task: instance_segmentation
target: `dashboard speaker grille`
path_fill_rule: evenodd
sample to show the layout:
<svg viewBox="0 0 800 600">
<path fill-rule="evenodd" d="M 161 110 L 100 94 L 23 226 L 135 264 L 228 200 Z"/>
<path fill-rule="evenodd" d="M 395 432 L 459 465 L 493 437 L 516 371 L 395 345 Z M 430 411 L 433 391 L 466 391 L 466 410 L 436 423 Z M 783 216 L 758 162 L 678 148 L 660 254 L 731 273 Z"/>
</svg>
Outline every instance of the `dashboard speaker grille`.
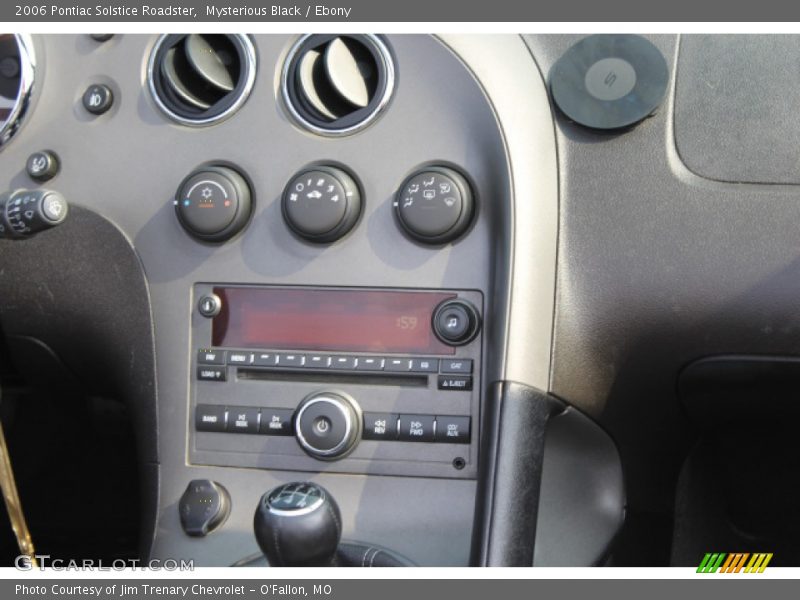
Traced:
<svg viewBox="0 0 800 600">
<path fill-rule="evenodd" d="M 344 135 L 356 132 L 371 123 L 388 103 L 394 90 L 395 70 L 391 54 L 381 38 L 371 35 L 309 35 L 299 39 L 290 52 L 284 67 L 282 79 L 282 91 L 287 108 L 295 119 L 306 128 L 321 135 Z"/>
<path fill-rule="evenodd" d="M 229 116 L 243 104 L 252 89 L 256 71 L 254 47 L 248 37 L 240 35 L 204 34 L 166 35 L 159 39 L 152 53 L 148 73 L 148 82 L 155 101 L 166 114 L 178 122 L 190 125 L 209 125 L 220 121 Z"/>
</svg>

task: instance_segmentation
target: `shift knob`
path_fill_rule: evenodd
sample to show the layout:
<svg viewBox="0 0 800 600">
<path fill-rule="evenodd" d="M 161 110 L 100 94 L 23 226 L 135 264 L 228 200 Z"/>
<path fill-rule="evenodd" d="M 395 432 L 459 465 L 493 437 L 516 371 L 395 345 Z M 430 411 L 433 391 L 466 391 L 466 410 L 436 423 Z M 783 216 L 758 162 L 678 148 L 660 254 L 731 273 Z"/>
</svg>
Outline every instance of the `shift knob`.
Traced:
<svg viewBox="0 0 800 600">
<path fill-rule="evenodd" d="M 258 544 L 272 566 L 328 566 L 332 564 L 341 536 L 341 518 L 339 509 L 333 498 L 322 486 L 308 482 L 294 482 L 282 485 L 264 494 L 259 501 L 254 518 L 254 530 Z"/>
</svg>

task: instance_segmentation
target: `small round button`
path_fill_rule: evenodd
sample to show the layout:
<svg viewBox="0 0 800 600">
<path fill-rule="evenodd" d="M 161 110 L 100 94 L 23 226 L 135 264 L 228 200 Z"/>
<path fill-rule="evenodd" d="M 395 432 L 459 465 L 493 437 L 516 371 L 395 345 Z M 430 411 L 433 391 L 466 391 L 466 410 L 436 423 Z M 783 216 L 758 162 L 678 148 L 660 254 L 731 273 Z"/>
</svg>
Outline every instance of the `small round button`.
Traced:
<svg viewBox="0 0 800 600">
<path fill-rule="evenodd" d="M 357 223 L 361 210 L 361 195 L 358 187 L 353 178 L 342 169 L 330 166 L 318 166 L 294 175 L 285 188 L 282 199 L 282 209 L 285 220 L 290 229 L 303 238 L 312 242 L 323 243 L 332 242 L 344 236 Z"/>
<path fill-rule="evenodd" d="M 103 43 L 113 38 L 115 34 L 100 34 L 94 33 L 96 34 L 90 34 L 90 38 L 94 41 L 99 43 Z"/>
<path fill-rule="evenodd" d="M 29 176 L 36 181 L 43 182 L 50 180 L 58 173 L 60 166 L 57 156 L 52 152 L 48 150 L 31 153 L 26 162 L 26 170 Z"/>
<path fill-rule="evenodd" d="M 470 304 L 461 300 L 448 300 L 439 305 L 435 311 L 432 320 L 432 326 L 437 337 L 449 345 L 463 345 L 472 340 L 478 332 L 480 325 L 479 317 L 474 307 Z"/>
<path fill-rule="evenodd" d="M 220 313 L 222 306 L 221 298 L 215 294 L 209 294 L 202 296 L 198 303 L 198 310 L 203 317 L 212 318 L 216 316 Z"/>
<path fill-rule="evenodd" d="M 352 450 L 360 435 L 360 418 L 358 409 L 354 402 L 339 394 L 325 393 L 312 395 L 304 400 L 298 408 L 295 419 L 295 428 L 298 441 L 305 450 L 314 457 L 322 459 L 337 459 Z"/>
<path fill-rule="evenodd" d="M 46 220 L 50 221 L 50 225 L 58 225 L 66 219 L 68 212 L 68 205 L 64 198 L 59 194 L 55 192 L 48 192 L 42 200 L 41 211 Z"/>
<path fill-rule="evenodd" d="M 474 202 L 472 192 L 465 178 L 453 169 L 442 167 L 430 167 L 413 175 L 404 182 L 397 195 L 394 205 L 399 224 L 409 236 L 419 241 L 432 244 L 446 243 L 460 237 L 467 229 L 472 219 Z"/>
<path fill-rule="evenodd" d="M 243 176 L 229 166 L 211 165 L 199 169 L 190 174 L 180 185 L 175 199 L 176 211 L 180 223 L 188 233 L 199 239 L 210 242 L 222 242 L 228 240 L 244 228 L 250 216 L 252 203 L 250 188 Z"/>
<path fill-rule="evenodd" d="M 106 84 L 94 84 L 89 86 L 83 95 L 82 102 L 85 109 L 90 113 L 96 115 L 101 115 L 108 111 L 113 104 L 114 98 L 112 90 Z"/>
</svg>

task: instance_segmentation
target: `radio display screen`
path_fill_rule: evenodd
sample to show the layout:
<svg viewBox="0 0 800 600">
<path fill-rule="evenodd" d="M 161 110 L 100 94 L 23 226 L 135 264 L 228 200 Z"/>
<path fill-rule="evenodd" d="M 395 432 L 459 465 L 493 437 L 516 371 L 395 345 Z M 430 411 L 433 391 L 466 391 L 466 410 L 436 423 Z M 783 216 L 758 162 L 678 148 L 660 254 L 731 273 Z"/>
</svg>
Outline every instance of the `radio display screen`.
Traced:
<svg viewBox="0 0 800 600">
<path fill-rule="evenodd" d="M 214 292 L 222 301 L 222 310 L 212 321 L 212 343 L 215 347 L 422 354 L 454 354 L 456 349 L 441 342 L 432 331 L 431 320 L 436 306 L 444 300 L 455 298 L 454 293 L 290 288 L 215 287 Z"/>
</svg>

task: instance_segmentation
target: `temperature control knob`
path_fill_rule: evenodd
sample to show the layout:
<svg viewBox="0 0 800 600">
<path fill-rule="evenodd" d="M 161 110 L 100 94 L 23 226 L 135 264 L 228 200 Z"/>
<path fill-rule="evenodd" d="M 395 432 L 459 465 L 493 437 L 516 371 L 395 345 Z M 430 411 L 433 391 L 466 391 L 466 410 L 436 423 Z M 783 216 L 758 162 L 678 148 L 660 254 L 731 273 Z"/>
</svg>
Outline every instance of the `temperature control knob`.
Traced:
<svg viewBox="0 0 800 600">
<path fill-rule="evenodd" d="M 295 175 L 285 188 L 282 199 L 282 208 L 284 219 L 291 230 L 301 237 L 311 242 L 324 243 L 336 241 L 350 231 L 357 222 L 361 212 L 361 196 L 359 188 L 352 176 L 340 168 L 329 166 L 315 166 Z"/>
<path fill-rule="evenodd" d="M 175 200 L 176 214 L 181 225 L 189 234 L 198 239 L 209 242 L 224 242 L 240 232 L 246 225 L 252 210 L 252 196 L 249 184 L 242 175 L 232 168 L 221 165 L 210 165 L 199 168 L 187 176 L 180 185 Z"/>
<path fill-rule="evenodd" d="M 311 395 L 302 401 L 295 414 L 294 424 L 297 440 L 306 452 L 317 459 L 330 460 L 340 458 L 350 452 L 355 446 L 361 435 L 361 426 L 362 420 L 359 407 L 354 401 L 340 393 L 323 392 Z"/>
<path fill-rule="evenodd" d="M 401 227 L 410 237 L 421 242 L 431 244 L 442 244 L 455 240 L 466 232 L 471 222 L 474 211 L 474 201 L 471 189 L 465 178 L 453 169 L 445 167 L 429 167 L 414 174 L 405 181 L 398 192 L 394 205 L 398 221 Z"/>
</svg>

